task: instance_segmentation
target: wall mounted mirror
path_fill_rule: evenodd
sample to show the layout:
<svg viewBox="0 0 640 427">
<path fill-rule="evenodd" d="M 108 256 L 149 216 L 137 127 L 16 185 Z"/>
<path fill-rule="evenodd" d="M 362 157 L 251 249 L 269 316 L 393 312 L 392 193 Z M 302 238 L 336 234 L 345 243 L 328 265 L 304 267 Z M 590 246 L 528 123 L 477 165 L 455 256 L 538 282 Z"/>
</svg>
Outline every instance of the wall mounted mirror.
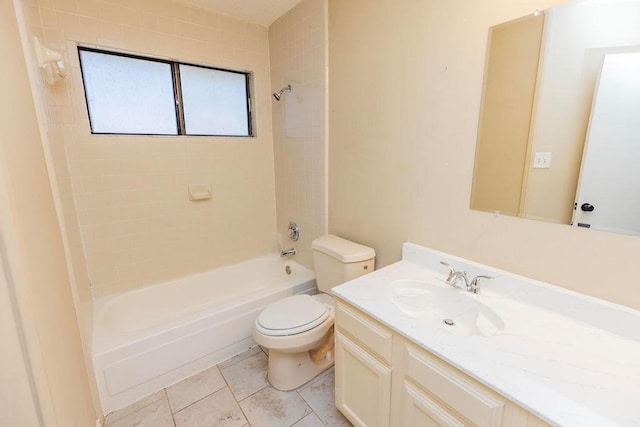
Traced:
<svg viewBox="0 0 640 427">
<path fill-rule="evenodd" d="M 571 2 L 490 28 L 471 199 L 471 209 L 615 232 L 640 235 L 640 0 L 585 0 Z"/>
</svg>

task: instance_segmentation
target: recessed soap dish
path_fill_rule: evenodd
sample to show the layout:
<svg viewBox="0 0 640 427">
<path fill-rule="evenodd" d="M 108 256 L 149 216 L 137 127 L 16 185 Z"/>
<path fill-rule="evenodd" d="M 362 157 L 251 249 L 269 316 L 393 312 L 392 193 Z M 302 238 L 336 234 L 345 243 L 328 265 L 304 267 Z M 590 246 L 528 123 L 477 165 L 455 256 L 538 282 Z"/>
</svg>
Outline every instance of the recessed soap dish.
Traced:
<svg viewBox="0 0 640 427">
<path fill-rule="evenodd" d="M 188 186 L 189 200 L 194 201 L 207 200 L 212 198 L 212 190 L 210 184 L 191 184 Z"/>
</svg>

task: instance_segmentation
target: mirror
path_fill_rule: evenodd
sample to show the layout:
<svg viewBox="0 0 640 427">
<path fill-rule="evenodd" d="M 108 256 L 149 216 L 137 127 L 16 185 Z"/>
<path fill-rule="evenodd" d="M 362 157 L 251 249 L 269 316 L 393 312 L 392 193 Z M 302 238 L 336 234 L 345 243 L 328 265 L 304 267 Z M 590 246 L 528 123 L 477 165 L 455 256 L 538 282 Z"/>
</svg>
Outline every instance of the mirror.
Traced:
<svg viewBox="0 0 640 427">
<path fill-rule="evenodd" d="M 492 27 L 489 36 L 471 199 L 471 209 L 596 229 L 640 235 L 640 88 L 640 0 L 585 0 L 572 2 Z"/>
</svg>

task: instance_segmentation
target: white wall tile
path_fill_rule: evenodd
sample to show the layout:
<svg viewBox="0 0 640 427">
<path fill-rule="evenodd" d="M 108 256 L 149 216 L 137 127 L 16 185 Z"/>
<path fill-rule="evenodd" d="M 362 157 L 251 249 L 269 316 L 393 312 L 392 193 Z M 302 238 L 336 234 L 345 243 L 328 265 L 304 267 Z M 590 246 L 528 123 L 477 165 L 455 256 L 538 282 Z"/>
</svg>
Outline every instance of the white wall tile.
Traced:
<svg viewBox="0 0 640 427">
<path fill-rule="evenodd" d="M 43 96 L 47 99 L 50 126 L 62 127 L 59 146 L 65 148 L 55 155 L 62 172 L 57 173 L 65 192 L 74 196 L 65 198 L 65 218 L 74 221 L 82 239 L 86 260 L 95 296 L 122 290 L 235 262 L 271 251 L 275 227 L 275 192 L 271 122 L 268 35 L 266 28 L 168 1 L 39 0 L 39 15 L 46 43 L 70 57 L 68 78 L 52 89 L 43 87 Z M 75 43 L 82 43 L 254 72 L 258 138 L 107 136 L 91 135 Z M 212 184 L 214 197 L 210 202 L 196 203 L 188 201 L 187 185 L 194 180 Z M 78 257 L 73 264 L 85 261 Z"/>
<path fill-rule="evenodd" d="M 326 47 L 326 0 L 304 0 L 269 27 L 269 48 L 271 55 L 271 90 L 276 91 L 287 84 L 292 84 L 293 91 L 284 95 L 280 102 L 273 102 L 273 116 L 274 153 L 276 173 L 276 198 L 278 231 L 285 236 L 284 247 L 295 246 L 298 250 L 297 260 L 312 268 L 311 240 L 327 233 L 326 218 L 326 165 L 327 147 L 326 130 L 324 121 L 326 105 L 327 75 L 324 51 Z M 286 238 L 286 228 L 290 220 L 296 221 L 301 229 L 300 241 L 293 243 Z"/>
</svg>

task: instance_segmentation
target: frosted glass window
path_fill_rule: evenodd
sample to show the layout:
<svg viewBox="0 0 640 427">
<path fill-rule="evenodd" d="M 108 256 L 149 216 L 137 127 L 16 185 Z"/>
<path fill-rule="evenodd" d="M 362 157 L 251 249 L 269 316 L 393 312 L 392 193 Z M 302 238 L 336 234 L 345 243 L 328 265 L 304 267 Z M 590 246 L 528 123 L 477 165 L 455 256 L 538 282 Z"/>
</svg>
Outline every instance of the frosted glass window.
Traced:
<svg viewBox="0 0 640 427">
<path fill-rule="evenodd" d="M 247 83 L 247 74 L 181 64 L 179 66 L 184 114 L 185 134 L 192 135 L 250 136 Z"/>
<path fill-rule="evenodd" d="M 178 134 L 172 67 L 171 63 L 86 50 L 79 50 L 86 97 L 92 133 L 125 134 Z"/>
<path fill-rule="evenodd" d="M 216 136 L 252 136 L 249 79 L 248 73 L 197 65 L 184 64 L 176 61 L 103 51 L 87 47 L 78 47 L 91 129 L 93 134 L 191 135 Z"/>
</svg>

